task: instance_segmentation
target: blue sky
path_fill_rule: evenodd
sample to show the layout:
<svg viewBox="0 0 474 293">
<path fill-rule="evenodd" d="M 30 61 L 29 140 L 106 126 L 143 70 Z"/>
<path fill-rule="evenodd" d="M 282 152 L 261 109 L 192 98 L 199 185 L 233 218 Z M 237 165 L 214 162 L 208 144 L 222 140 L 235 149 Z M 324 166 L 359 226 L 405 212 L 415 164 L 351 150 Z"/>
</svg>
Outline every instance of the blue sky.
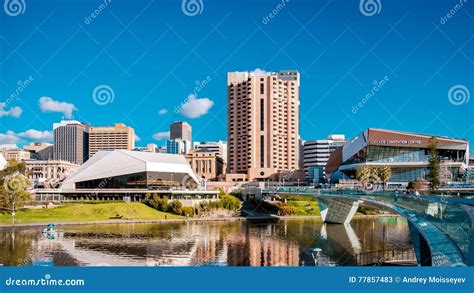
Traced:
<svg viewBox="0 0 474 293">
<path fill-rule="evenodd" d="M 301 74 L 300 136 L 304 139 L 319 139 L 333 133 L 342 133 L 351 138 L 369 126 L 465 138 L 474 141 L 474 101 L 468 101 L 474 91 L 474 5 L 470 1 L 434 0 L 364 0 L 376 3 L 376 13 L 369 17 L 359 0 L 283 1 L 246 0 L 238 1 L 196 0 L 199 7 L 197 16 L 187 16 L 180 1 L 147 1 L 25 0 L 20 15 L 10 16 L 13 10 L 0 10 L 0 143 L 13 142 L 21 145 L 31 140 L 51 140 L 52 123 L 70 114 L 76 119 L 95 125 L 109 125 L 120 122 L 133 126 L 141 139 L 137 144 L 156 143 L 161 146 L 170 122 L 185 120 L 192 124 L 195 141 L 226 139 L 226 72 L 262 69 L 268 71 L 297 68 Z M 99 96 L 94 102 L 93 91 L 113 91 L 113 96 Z M 385 80 L 385 84 L 374 90 L 374 81 Z M 447 95 L 452 87 L 452 99 Z M 16 99 L 9 98 L 17 92 Z M 194 92 L 196 97 L 188 98 Z"/>
</svg>

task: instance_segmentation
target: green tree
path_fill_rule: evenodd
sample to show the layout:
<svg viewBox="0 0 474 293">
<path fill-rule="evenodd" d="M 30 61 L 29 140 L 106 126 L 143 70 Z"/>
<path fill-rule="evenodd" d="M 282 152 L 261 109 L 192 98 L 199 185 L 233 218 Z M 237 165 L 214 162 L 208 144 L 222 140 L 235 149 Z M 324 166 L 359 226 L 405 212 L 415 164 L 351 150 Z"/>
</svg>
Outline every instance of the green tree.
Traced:
<svg viewBox="0 0 474 293">
<path fill-rule="evenodd" d="M 178 200 L 177 201 L 176 199 L 172 201 L 169 206 L 169 210 L 173 213 L 179 215 L 181 214 L 182 203 Z"/>
<path fill-rule="evenodd" d="M 168 211 L 169 207 L 169 201 L 167 197 L 165 196 L 166 197 L 162 197 L 164 198 L 160 200 L 158 207 L 159 210 L 164 212 Z"/>
<path fill-rule="evenodd" d="M 234 211 L 239 209 L 241 204 L 240 200 L 235 197 L 231 195 L 223 193 L 225 194 L 221 195 L 220 194 L 219 206 L 222 208 L 229 210 Z"/>
<path fill-rule="evenodd" d="M 379 175 L 380 179 L 383 183 L 383 185 L 384 191 L 386 186 L 387 181 L 391 178 L 392 174 L 392 170 L 390 166 L 384 166 L 379 169 Z"/>
<path fill-rule="evenodd" d="M 436 138 L 435 137 L 431 137 L 428 144 L 428 171 L 429 169 L 428 177 L 431 185 L 431 189 L 437 189 L 440 185 L 440 161 L 438 151 L 438 142 Z"/>
<path fill-rule="evenodd" d="M 11 212 L 12 216 L 12 222 L 14 225 L 14 216 L 17 209 L 22 207 L 31 200 L 31 196 L 28 190 L 30 186 L 30 183 L 26 176 L 17 171 L 12 172 L 14 173 L 4 175 L 0 180 L 0 207 L 2 210 Z M 9 169 L 8 172 L 11 172 L 15 169 Z"/>
</svg>

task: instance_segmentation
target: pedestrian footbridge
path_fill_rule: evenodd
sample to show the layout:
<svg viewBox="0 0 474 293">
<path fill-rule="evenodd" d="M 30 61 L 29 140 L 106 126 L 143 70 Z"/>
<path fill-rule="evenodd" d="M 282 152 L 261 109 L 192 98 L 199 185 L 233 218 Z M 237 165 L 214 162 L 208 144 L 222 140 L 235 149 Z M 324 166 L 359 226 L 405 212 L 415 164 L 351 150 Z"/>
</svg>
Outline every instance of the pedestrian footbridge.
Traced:
<svg viewBox="0 0 474 293">
<path fill-rule="evenodd" d="M 263 197 L 290 194 L 304 194 L 314 196 L 319 204 L 323 221 L 327 223 L 348 224 L 361 204 L 389 211 L 400 215 L 406 218 L 408 222 L 417 259 L 419 265 L 428 266 L 474 266 L 474 200 L 468 200 L 460 201 L 453 198 L 430 196 L 415 196 L 381 192 L 367 193 L 356 191 L 324 191 L 308 188 L 277 188 L 267 189 L 261 190 Z"/>
</svg>

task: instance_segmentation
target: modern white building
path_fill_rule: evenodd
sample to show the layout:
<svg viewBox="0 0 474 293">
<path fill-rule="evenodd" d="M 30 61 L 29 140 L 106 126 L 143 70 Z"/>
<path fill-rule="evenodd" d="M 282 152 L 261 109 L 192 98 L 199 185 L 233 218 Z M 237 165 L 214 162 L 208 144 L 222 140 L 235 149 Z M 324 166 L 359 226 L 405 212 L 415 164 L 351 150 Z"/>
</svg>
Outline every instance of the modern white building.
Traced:
<svg viewBox="0 0 474 293">
<path fill-rule="evenodd" d="M 198 179 L 183 155 L 179 155 L 155 153 L 119 150 L 114 151 L 100 151 L 93 157 L 85 163 L 71 176 L 64 182 L 61 188 L 64 190 L 79 189 L 92 189 L 96 188 L 107 189 L 141 189 L 139 188 L 150 189 L 164 187 L 185 187 L 186 184 L 199 183 Z"/>
<path fill-rule="evenodd" d="M 199 189 L 199 181 L 184 156 L 180 155 L 121 150 L 99 151 L 63 182 L 60 189 L 54 190 L 36 190 L 36 195 L 45 198 L 58 196 L 60 198 L 68 200 L 83 199 L 104 199 L 141 201 L 147 193 L 155 193 L 162 197 L 167 196 L 169 200 L 177 199 L 182 201 L 183 205 L 196 205 L 202 200 L 216 200 L 218 196 L 218 191 L 207 191 Z"/>
<path fill-rule="evenodd" d="M 309 179 L 310 183 L 321 183 L 324 178 L 325 167 L 328 160 L 332 152 L 342 145 L 346 142 L 345 135 L 335 134 L 333 135 L 329 135 L 327 139 L 319 140 L 313 140 L 305 141 L 303 145 L 303 167 L 308 179 Z"/>
</svg>

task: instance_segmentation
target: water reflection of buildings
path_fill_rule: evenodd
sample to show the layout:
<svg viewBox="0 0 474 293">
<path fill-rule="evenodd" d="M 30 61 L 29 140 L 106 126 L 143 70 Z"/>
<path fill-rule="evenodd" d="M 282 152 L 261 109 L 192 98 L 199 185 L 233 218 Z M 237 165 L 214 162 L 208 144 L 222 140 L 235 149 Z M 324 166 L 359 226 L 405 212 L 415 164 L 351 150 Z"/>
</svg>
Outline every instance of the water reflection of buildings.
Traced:
<svg viewBox="0 0 474 293">
<path fill-rule="evenodd" d="M 33 264 L 40 265 L 132 266 L 198 266 L 202 265 L 247 266 L 352 265 L 357 265 L 355 255 L 369 251 L 389 248 L 396 244 L 412 246 L 407 238 L 407 224 L 398 220 L 380 224 L 379 220 L 355 221 L 352 225 L 329 225 L 316 221 L 285 221 L 273 224 L 266 223 L 254 224 L 243 222 L 199 222 L 155 224 L 112 225 L 63 227 L 57 239 L 53 240 L 38 237 L 32 242 L 29 250 L 35 252 L 31 255 Z M 390 229 L 385 228 L 390 224 Z"/>
</svg>

